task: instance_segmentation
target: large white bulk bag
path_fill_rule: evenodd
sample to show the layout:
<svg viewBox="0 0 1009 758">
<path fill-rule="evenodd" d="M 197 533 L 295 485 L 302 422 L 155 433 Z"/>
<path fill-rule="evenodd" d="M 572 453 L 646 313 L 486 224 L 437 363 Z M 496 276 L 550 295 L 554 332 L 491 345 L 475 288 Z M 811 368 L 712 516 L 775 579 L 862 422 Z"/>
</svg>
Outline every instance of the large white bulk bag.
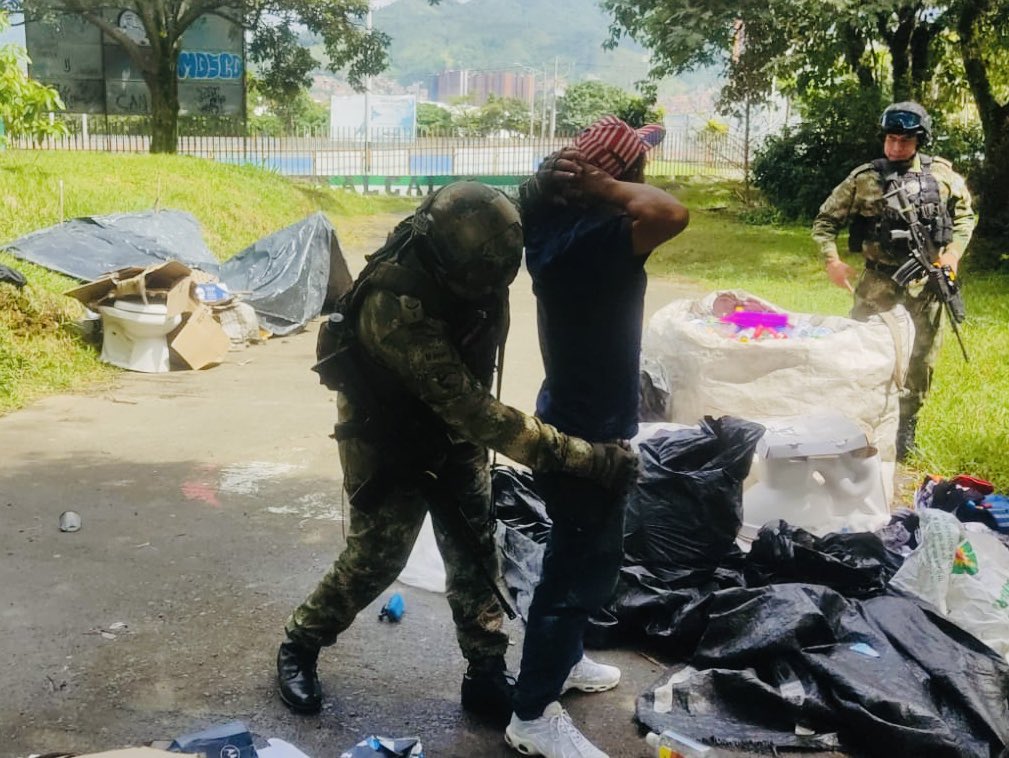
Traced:
<svg viewBox="0 0 1009 758">
<path fill-rule="evenodd" d="M 706 415 L 731 415 L 756 421 L 839 411 L 859 424 L 865 431 L 870 444 L 878 448 L 888 503 L 892 497 L 896 434 L 899 417 L 899 395 L 907 368 L 914 331 L 909 314 L 902 307 L 864 322 L 838 316 L 789 313 L 789 322 L 794 328 L 790 338 L 739 342 L 712 328 L 713 308 L 734 300 L 779 312 L 788 312 L 743 290 L 713 292 L 699 300 L 677 300 L 657 311 L 649 321 L 643 339 L 643 368 L 662 373 L 653 380 L 668 387 L 669 396 L 666 417 L 671 422 L 693 424 Z"/>
</svg>

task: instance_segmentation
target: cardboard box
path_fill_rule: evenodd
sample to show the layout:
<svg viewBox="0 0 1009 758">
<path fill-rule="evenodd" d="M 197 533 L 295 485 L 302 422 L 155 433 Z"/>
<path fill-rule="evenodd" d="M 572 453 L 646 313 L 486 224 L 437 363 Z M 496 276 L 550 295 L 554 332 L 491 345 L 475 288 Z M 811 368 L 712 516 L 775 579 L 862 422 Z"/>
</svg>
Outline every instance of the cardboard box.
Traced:
<svg viewBox="0 0 1009 758">
<path fill-rule="evenodd" d="M 67 291 L 63 294 L 76 298 L 92 310 L 117 298 L 134 297 L 144 302 L 164 303 L 167 308 L 167 316 L 173 316 L 193 310 L 195 304 L 191 296 L 191 268 L 177 261 L 169 261 L 145 268 L 128 267 L 107 273 L 95 281 Z"/>
<path fill-rule="evenodd" d="M 168 336 L 169 347 L 180 360 L 191 369 L 198 370 L 212 364 L 221 363 L 230 348 L 230 338 L 219 323 L 215 320 L 209 306 L 201 304 L 189 313 L 184 314 L 182 324 Z"/>
</svg>

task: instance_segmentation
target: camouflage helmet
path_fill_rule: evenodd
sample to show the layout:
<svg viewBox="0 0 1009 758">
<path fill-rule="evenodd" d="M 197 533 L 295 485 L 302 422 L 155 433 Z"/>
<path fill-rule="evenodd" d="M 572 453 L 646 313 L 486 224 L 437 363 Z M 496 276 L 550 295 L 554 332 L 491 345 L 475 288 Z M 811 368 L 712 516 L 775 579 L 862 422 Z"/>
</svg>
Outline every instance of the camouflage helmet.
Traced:
<svg viewBox="0 0 1009 758">
<path fill-rule="evenodd" d="M 914 101 L 905 101 L 891 104 L 883 111 L 880 122 L 880 127 L 883 134 L 915 134 L 918 138 L 918 147 L 924 147 L 932 137 L 932 119 L 924 107 Z"/>
<path fill-rule="evenodd" d="M 413 218 L 413 232 L 427 240 L 435 275 L 458 296 L 467 299 L 476 299 L 507 288 L 516 276 L 521 260 L 523 244 L 520 216 L 514 204 L 501 192 L 476 182 L 455 182 L 437 191 L 419 207 Z"/>
</svg>

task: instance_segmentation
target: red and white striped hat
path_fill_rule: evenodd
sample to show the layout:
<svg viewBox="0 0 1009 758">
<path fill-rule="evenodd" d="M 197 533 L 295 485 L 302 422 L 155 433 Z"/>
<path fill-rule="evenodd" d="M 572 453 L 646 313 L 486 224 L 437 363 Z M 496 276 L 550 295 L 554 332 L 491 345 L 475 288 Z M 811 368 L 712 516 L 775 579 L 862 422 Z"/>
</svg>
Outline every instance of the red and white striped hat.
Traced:
<svg viewBox="0 0 1009 758">
<path fill-rule="evenodd" d="M 582 131 L 575 140 L 573 147 L 581 153 L 585 161 L 605 171 L 612 176 L 619 177 L 644 153 L 661 143 L 665 135 L 665 130 L 661 125 L 655 124 L 646 125 L 636 130 L 620 119 L 612 115 L 601 118 Z"/>
</svg>

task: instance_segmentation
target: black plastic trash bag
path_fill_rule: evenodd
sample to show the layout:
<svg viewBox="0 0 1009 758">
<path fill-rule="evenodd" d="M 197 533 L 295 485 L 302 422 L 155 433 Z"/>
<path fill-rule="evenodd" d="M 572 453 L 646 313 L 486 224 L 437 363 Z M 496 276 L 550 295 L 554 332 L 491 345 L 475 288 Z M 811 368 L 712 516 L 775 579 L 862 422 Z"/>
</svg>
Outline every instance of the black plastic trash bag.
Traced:
<svg viewBox="0 0 1009 758">
<path fill-rule="evenodd" d="M 707 417 L 698 427 L 660 432 L 640 445 L 641 475 L 629 499 L 625 531 L 625 548 L 626 563 L 643 565 L 661 581 L 682 585 L 696 586 L 709 580 L 727 557 L 741 553 L 734 542 L 742 522 L 742 483 L 749 472 L 756 445 L 765 430 L 760 424 L 725 416 L 717 420 Z"/>
<path fill-rule="evenodd" d="M 858 755 L 934 757 L 998 756 L 1009 739 L 1009 667 L 1001 656 L 915 599 L 886 595 L 862 601 L 847 599 L 826 587 L 802 584 L 782 584 L 761 588 L 720 591 L 683 621 L 701 632 L 688 667 L 668 670 L 638 701 L 636 718 L 656 733 L 669 728 L 703 742 L 745 748 L 831 749 L 838 740 L 842 748 Z"/>
<path fill-rule="evenodd" d="M 697 427 L 660 431 L 640 444 L 641 475 L 629 498 L 625 527 L 624 560 L 614 598 L 590 620 L 585 639 L 589 647 L 606 647 L 641 634 L 665 639 L 673 647 L 678 646 L 681 610 L 700 602 L 716 590 L 743 585 L 743 556 L 735 542 L 742 520 L 742 483 L 750 469 L 756 445 L 765 430 L 760 424 L 730 417 L 707 418 Z"/>
<path fill-rule="evenodd" d="M 20 289 L 24 287 L 27 281 L 23 274 L 16 270 L 0 264 L 0 283 L 6 282 L 13 285 L 15 288 Z"/>
<path fill-rule="evenodd" d="M 746 559 L 746 577 L 748 586 L 758 586 L 771 583 L 800 582 L 827 586 L 849 597 L 867 597 L 883 593 L 890 579 L 903 563 L 901 555 L 890 552 L 876 534 L 867 532 L 853 533 L 833 533 L 820 537 L 781 520 L 762 526 Z"/>
<path fill-rule="evenodd" d="M 552 521 L 547 514 L 543 500 L 534 490 L 532 474 L 505 466 L 495 466 L 492 470 L 492 489 L 498 526 L 495 535 L 501 557 L 503 579 L 511 594 L 517 611 L 526 620 L 534 591 L 541 577 L 543 556 Z"/>
</svg>

